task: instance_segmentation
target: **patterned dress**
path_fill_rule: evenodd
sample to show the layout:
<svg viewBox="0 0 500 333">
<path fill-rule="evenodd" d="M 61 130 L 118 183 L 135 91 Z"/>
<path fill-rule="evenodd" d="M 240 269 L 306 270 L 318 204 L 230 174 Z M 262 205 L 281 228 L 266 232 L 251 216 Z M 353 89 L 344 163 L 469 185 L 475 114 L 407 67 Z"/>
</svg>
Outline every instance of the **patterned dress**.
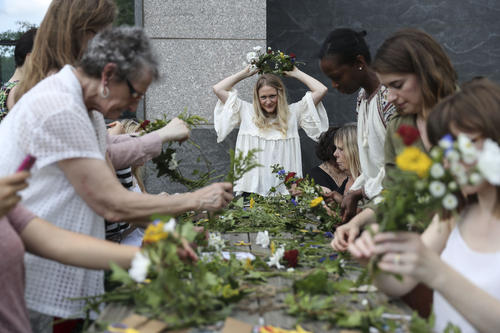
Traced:
<svg viewBox="0 0 500 333">
<path fill-rule="evenodd" d="M 8 113 L 7 102 L 7 100 L 12 88 L 17 85 L 19 81 L 14 81 L 12 82 L 7 82 L 0 87 L 0 122 L 3 120 Z"/>
</svg>

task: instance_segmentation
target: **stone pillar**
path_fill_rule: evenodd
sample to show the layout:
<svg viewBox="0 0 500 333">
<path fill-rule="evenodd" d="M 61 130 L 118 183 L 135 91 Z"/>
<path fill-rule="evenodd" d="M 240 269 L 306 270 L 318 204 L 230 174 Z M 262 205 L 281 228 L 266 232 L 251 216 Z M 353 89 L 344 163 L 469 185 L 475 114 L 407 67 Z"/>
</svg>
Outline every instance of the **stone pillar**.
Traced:
<svg viewBox="0 0 500 333">
<path fill-rule="evenodd" d="M 152 120 L 164 116 L 171 118 L 185 111 L 208 119 L 209 125 L 194 130 L 192 136 L 212 163 L 212 168 L 222 173 L 227 170 L 229 161 L 228 150 L 234 147 L 237 129 L 222 143 L 217 145 L 215 132 L 213 128 L 213 111 L 217 100 L 212 91 L 212 86 L 225 77 L 242 69 L 246 53 L 257 45 L 266 46 L 266 0 L 185 0 L 136 0 L 136 24 L 143 26 L 150 37 L 160 64 L 161 79 L 149 88 L 144 104 L 144 118 Z M 148 191 L 154 193 L 165 191 L 170 193 L 186 191 L 182 185 L 170 183 L 165 177 L 157 180 L 155 166 L 148 162 L 145 180 Z M 177 156 L 186 175 L 190 176 L 190 170 L 197 168 L 195 150 L 185 142 L 178 151 Z M 241 92 L 240 96 L 247 101 L 252 101 L 252 88 L 256 78 L 252 77 L 238 84 L 236 88 Z"/>
</svg>

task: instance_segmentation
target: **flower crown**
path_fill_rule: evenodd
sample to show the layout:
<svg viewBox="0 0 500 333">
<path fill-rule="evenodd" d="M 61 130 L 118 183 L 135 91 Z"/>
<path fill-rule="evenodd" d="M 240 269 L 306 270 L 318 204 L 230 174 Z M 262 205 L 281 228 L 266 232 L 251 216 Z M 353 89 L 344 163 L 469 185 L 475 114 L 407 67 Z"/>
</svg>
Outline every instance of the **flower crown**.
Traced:
<svg viewBox="0 0 500 333">
<path fill-rule="evenodd" d="M 268 73 L 279 75 L 283 75 L 283 72 L 293 70 L 293 66 L 300 64 L 305 64 L 304 63 L 296 61 L 296 57 L 294 53 L 291 53 L 288 55 L 280 51 L 273 51 L 269 46 L 266 51 L 267 52 L 263 52 L 263 48 L 260 46 L 253 47 L 253 51 L 247 53 L 246 57 L 246 61 L 244 65 L 250 64 L 252 69 L 252 70 L 257 69 L 259 74 L 263 74 Z"/>
</svg>

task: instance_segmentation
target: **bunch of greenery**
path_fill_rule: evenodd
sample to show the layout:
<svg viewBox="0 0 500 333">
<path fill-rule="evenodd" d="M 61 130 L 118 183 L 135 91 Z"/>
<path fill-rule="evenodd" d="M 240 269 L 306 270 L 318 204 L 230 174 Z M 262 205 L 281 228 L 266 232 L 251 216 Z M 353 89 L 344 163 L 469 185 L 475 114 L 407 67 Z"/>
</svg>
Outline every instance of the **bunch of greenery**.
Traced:
<svg viewBox="0 0 500 333">
<path fill-rule="evenodd" d="M 304 214 L 308 214 L 316 217 L 323 225 L 323 229 L 331 231 L 338 225 L 342 223 L 340 216 L 340 208 L 335 202 L 328 204 L 323 200 L 323 191 L 320 185 L 315 184 L 314 179 L 308 177 L 298 178 L 295 172 L 287 172 L 279 163 L 271 166 L 273 175 L 274 173 L 281 181 L 277 187 L 284 185 L 289 192 L 298 194 L 291 199 L 297 213 Z M 270 193 L 276 193 L 276 188 L 274 187 L 270 189 Z"/>
<path fill-rule="evenodd" d="M 178 224 L 174 232 L 165 232 L 165 226 L 170 217 L 162 217 L 160 222 L 147 228 L 142 253 L 149 262 L 146 269 L 147 273 L 146 277 L 142 282 L 138 282 L 132 278 L 130 273 L 113 264 L 111 279 L 123 285 L 101 296 L 90 298 L 87 307 L 97 312 L 100 304 L 112 302 L 133 305 L 135 311 L 148 317 L 161 320 L 168 324 L 169 329 L 210 324 L 223 319 L 228 316 L 231 310 L 231 305 L 240 300 L 243 296 L 251 291 L 249 285 L 259 282 L 248 267 L 244 263 L 232 256 L 229 260 L 224 260 L 218 253 L 208 256 L 201 256 L 201 251 L 197 252 L 202 258 L 195 262 L 187 262 L 179 258 L 178 251 L 182 238 L 207 250 L 207 243 L 204 235 L 197 232 L 191 223 Z"/>
<path fill-rule="evenodd" d="M 181 143 L 169 142 L 163 149 L 160 155 L 151 160 L 157 168 L 157 177 L 168 176 L 171 181 L 179 183 L 185 186 L 190 190 L 194 190 L 203 187 L 218 177 L 213 177 L 215 172 L 212 168 L 211 164 L 204 154 L 200 146 L 191 139 L 187 141 L 199 154 L 196 160 L 197 163 L 203 162 L 205 167 L 204 173 L 197 169 L 193 170 L 192 175 L 194 178 L 185 177 L 179 167 L 182 160 L 177 160 L 177 150 Z M 146 120 L 141 123 L 141 128 L 147 133 L 157 130 L 168 124 L 171 121 L 164 116 L 163 119 L 157 119 L 153 121 Z M 184 120 L 190 129 L 197 126 L 207 123 L 206 119 L 196 115 L 187 115 L 185 112 L 177 117 Z"/>
<path fill-rule="evenodd" d="M 256 156 L 260 149 L 251 149 L 245 154 L 239 150 L 235 153 L 235 151 L 231 149 L 229 152 L 230 156 L 230 166 L 229 171 L 225 178 L 225 181 L 232 183 L 234 187 L 236 182 L 242 178 L 244 174 L 257 167 L 261 166 L 257 161 Z"/>
<path fill-rule="evenodd" d="M 269 46 L 265 52 L 262 51 L 262 47 L 256 46 L 251 52 L 247 53 L 246 59 L 248 64 L 254 66 L 258 69 L 258 73 L 261 74 L 269 73 L 279 75 L 283 75 L 283 72 L 288 71 L 292 71 L 294 66 L 301 64 L 306 64 L 301 62 L 297 62 L 295 54 L 291 53 L 290 55 L 285 54 L 279 50 L 274 52 Z"/>
</svg>

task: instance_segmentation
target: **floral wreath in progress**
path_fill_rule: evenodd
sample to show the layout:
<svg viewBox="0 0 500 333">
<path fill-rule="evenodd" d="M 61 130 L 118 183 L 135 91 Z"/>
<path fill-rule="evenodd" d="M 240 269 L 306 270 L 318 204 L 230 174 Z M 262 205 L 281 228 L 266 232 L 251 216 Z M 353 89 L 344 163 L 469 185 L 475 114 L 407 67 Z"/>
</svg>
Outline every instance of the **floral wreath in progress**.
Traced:
<svg viewBox="0 0 500 333">
<path fill-rule="evenodd" d="M 293 52 L 288 55 L 280 51 L 273 51 L 269 46 L 266 51 L 267 52 L 263 52 L 263 48 L 260 46 L 253 47 L 253 51 L 247 53 L 246 57 L 246 61 L 244 65 L 250 64 L 252 70 L 258 69 L 258 74 L 264 74 L 269 73 L 277 75 L 283 75 L 283 72 L 289 71 L 293 70 L 293 67 L 299 64 L 304 64 L 306 63 L 296 61 L 296 56 Z"/>
</svg>

